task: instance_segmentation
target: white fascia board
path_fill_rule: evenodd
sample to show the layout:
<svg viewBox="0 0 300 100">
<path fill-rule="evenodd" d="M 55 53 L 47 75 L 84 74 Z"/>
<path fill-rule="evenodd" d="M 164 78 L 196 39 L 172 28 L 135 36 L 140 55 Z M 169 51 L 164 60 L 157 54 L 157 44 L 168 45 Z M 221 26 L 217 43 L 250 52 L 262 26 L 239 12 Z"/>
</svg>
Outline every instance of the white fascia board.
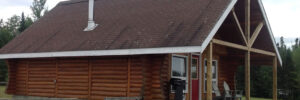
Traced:
<svg viewBox="0 0 300 100">
<path fill-rule="evenodd" d="M 269 33 L 270 36 L 274 47 L 275 51 L 277 55 L 277 57 L 281 66 L 282 66 L 282 60 L 277 47 L 276 44 L 276 42 L 271 28 L 267 15 L 264 8 L 263 4 L 261 0 L 258 0 L 260 8 L 261 11 L 265 20 L 265 22 L 267 26 Z"/>
<path fill-rule="evenodd" d="M 150 48 L 132 49 L 126 49 L 108 50 L 101 50 L 83 51 L 72 51 L 54 52 L 50 52 L 32 53 L 6 54 L 0 54 L 0 59 L 6 59 L 25 58 L 38 58 L 57 57 L 74 57 L 93 56 L 107 56 L 126 55 L 132 55 L 151 54 L 159 54 L 178 53 L 184 53 L 199 52 L 203 49 L 199 46 L 188 46 L 184 47 L 174 47 L 156 48 Z"/>
<path fill-rule="evenodd" d="M 201 46 L 202 48 L 201 52 L 204 52 L 205 49 L 213 38 L 223 23 L 229 14 L 230 12 L 233 8 L 237 1 L 238 0 L 232 0 L 222 15 L 219 19 L 218 21 L 211 31 L 208 36 L 204 41 Z"/>
</svg>

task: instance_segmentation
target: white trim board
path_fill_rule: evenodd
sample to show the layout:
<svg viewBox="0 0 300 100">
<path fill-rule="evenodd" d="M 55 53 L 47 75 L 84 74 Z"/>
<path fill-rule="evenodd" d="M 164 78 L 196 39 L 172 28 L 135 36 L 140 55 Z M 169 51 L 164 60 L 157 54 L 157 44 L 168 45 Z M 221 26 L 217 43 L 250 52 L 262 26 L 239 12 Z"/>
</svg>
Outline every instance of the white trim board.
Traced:
<svg viewBox="0 0 300 100">
<path fill-rule="evenodd" d="M 275 38 L 274 38 L 272 30 L 267 16 L 262 2 L 263 1 L 259 0 L 258 1 L 260 8 L 261 11 L 265 20 L 266 25 L 268 29 L 270 37 L 271 37 L 275 51 L 277 55 L 277 57 L 281 66 L 282 66 L 282 62 L 281 55 L 280 55 L 277 47 L 276 44 Z"/>
<path fill-rule="evenodd" d="M 124 55 L 131 55 L 150 54 L 158 54 L 177 53 L 189 53 L 194 52 L 192 53 L 198 52 L 203 49 L 199 46 L 187 46 L 185 47 L 175 47 L 157 48 L 151 48 L 133 49 L 126 49 L 108 50 L 103 50 L 85 51 L 73 51 L 55 52 L 50 52 L 34 53 L 30 53 L 4 54 L 0 54 L 0 59 L 4 59 L 21 58 L 37 58 L 56 57 L 74 57 L 93 56 L 105 56 Z"/>
</svg>

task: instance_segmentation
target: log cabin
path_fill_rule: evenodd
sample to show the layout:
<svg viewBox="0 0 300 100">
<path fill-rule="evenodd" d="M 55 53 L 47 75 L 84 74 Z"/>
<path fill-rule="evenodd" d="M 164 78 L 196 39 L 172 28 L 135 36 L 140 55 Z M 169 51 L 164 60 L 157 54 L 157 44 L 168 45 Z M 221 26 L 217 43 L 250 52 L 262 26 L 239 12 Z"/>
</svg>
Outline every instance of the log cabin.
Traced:
<svg viewBox="0 0 300 100">
<path fill-rule="evenodd" d="M 174 91 L 170 84 L 170 78 L 178 78 L 185 81 L 184 96 L 184 100 L 212 100 L 215 95 L 211 85 L 216 83 L 222 92 L 225 80 L 229 85 L 231 89 L 235 89 L 234 77 L 238 66 L 245 66 L 245 91 L 246 100 L 250 100 L 250 66 L 255 65 L 267 65 L 273 67 L 273 100 L 277 100 L 277 66 L 280 66 L 282 62 L 275 43 L 274 37 L 261 0 L 94 0 L 73 0 L 68 1 L 60 2 L 57 6 L 26 30 L 11 41 L 0 50 L 0 59 L 5 59 L 8 66 L 9 75 L 6 93 L 17 96 L 27 96 L 51 98 L 74 98 L 92 100 L 102 100 L 108 97 L 142 97 L 146 100 L 174 100 Z"/>
</svg>

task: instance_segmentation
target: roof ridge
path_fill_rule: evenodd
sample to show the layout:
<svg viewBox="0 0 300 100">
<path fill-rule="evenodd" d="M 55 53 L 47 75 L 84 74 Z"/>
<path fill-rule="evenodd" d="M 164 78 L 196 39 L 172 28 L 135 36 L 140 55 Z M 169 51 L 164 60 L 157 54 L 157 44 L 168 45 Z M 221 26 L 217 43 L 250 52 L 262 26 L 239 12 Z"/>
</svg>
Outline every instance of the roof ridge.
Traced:
<svg viewBox="0 0 300 100">
<path fill-rule="evenodd" d="M 68 5 L 75 4 L 79 3 L 88 2 L 88 0 L 70 0 L 66 1 L 63 1 L 59 2 L 58 6 L 63 5 Z M 98 0 L 94 0 L 96 1 Z"/>
</svg>

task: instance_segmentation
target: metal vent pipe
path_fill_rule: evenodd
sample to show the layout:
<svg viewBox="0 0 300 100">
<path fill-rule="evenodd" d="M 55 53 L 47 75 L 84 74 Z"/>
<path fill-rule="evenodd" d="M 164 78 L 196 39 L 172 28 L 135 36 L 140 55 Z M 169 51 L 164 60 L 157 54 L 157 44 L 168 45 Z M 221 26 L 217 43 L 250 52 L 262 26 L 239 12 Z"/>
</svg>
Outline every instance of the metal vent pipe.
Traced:
<svg viewBox="0 0 300 100">
<path fill-rule="evenodd" d="M 94 0 L 89 0 L 89 4 L 88 17 L 88 26 L 83 30 L 86 31 L 91 31 L 95 29 L 95 28 L 99 25 L 94 22 Z"/>
</svg>

